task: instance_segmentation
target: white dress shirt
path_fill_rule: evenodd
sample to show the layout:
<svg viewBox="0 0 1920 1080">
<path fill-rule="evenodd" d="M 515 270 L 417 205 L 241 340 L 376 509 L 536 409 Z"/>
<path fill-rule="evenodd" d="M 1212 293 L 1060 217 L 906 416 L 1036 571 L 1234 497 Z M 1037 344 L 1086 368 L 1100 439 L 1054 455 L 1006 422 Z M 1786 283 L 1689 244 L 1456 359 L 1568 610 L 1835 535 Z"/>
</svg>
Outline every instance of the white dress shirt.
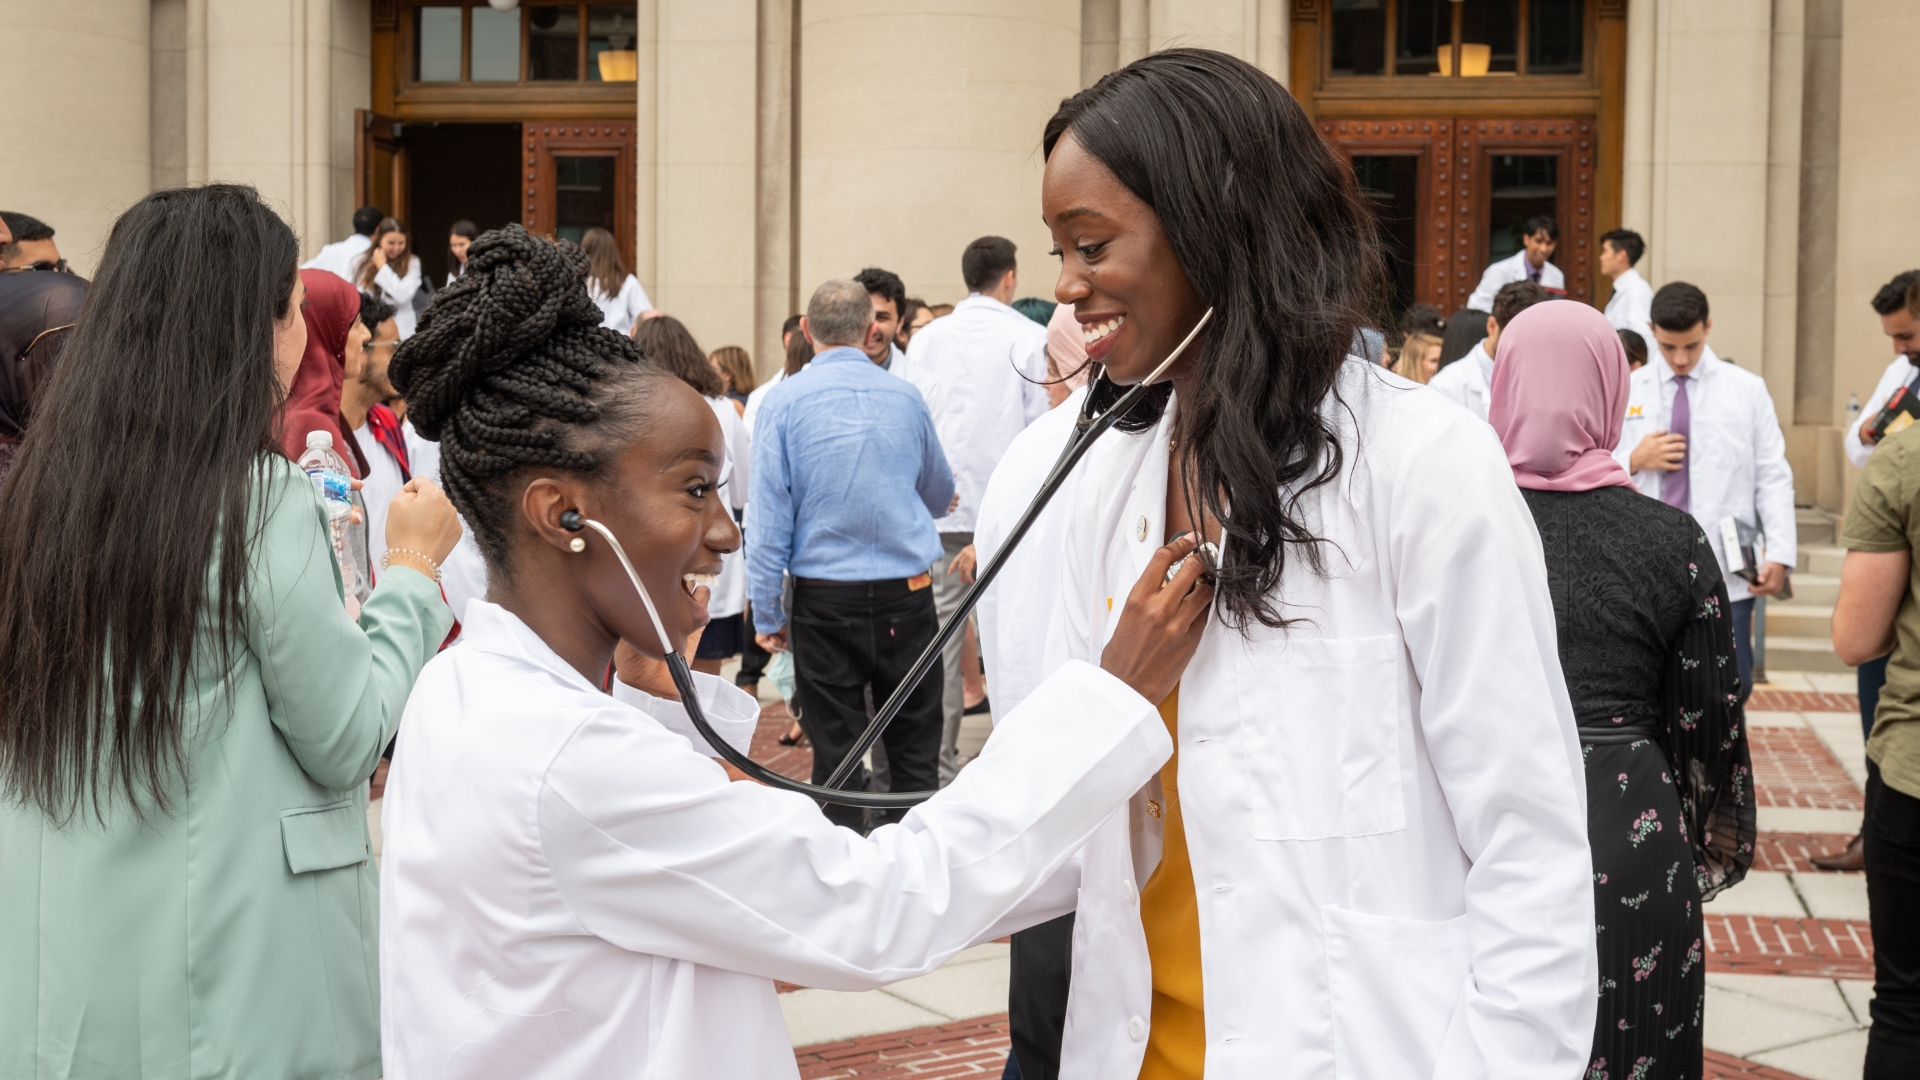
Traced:
<svg viewBox="0 0 1920 1080">
<path fill-rule="evenodd" d="M 1884 371 L 1871 395 L 1847 429 L 1844 440 L 1845 450 L 1850 461 L 1855 467 L 1864 468 L 1874 449 L 1873 445 L 1866 444 L 1859 438 L 1864 425 L 1874 420 L 1895 391 L 1912 381 L 1918 369 L 1906 355 L 1902 354 L 1894 359 Z"/>
<path fill-rule="evenodd" d="M 327 244 L 310 260 L 302 265 L 302 269 L 319 269 L 328 271 L 357 287 L 356 273 L 361 257 L 371 248 L 371 237 L 356 233 L 340 241 Z"/>
<path fill-rule="evenodd" d="M 1482 339 L 1466 354 L 1439 370 L 1427 385 L 1432 389 L 1466 408 L 1481 420 L 1488 421 L 1490 409 L 1490 388 L 1494 362 L 1486 350 L 1486 340 Z"/>
<path fill-rule="evenodd" d="M 369 425 L 364 423 L 349 433 L 368 462 L 368 475 L 363 478 L 363 496 L 367 519 L 367 552 L 369 563 L 376 575 L 381 573 L 381 558 L 387 549 L 386 526 L 392 500 L 400 493 L 406 481 L 402 476 L 399 464 L 388 451 L 372 434 Z"/>
<path fill-rule="evenodd" d="M 760 382 L 753 391 L 749 392 L 747 401 L 741 419 L 750 437 L 758 412 L 765 398 L 772 388 L 784 379 L 785 375 L 784 367 L 775 370 L 767 379 Z"/>
<path fill-rule="evenodd" d="M 429 662 L 409 699 L 383 807 L 380 906 L 382 1048 L 386 1076 L 398 1080 L 477 1078 L 798 1078 L 773 979 L 844 991 L 870 989 L 932 971 L 964 947 L 1034 923 L 1015 909 L 1070 907 L 1075 880 L 1057 873 L 1091 832 L 1166 762 L 1172 745 L 1153 705 L 1092 664 L 1068 665 L 998 727 L 980 756 L 946 790 L 868 837 L 829 824 L 811 799 L 749 782 L 734 782 L 681 733 L 677 707 L 625 688 L 616 699 L 600 691 L 503 607 L 471 604 L 463 641 Z M 746 736 L 759 709 L 751 697 L 711 676 L 695 676 L 707 714 Z"/>
<path fill-rule="evenodd" d="M 1577 1080 L 1590 1059 L 1598 980 L 1583 765 L 1562 670 L 1540 538 L 1493 431 L 1424 389 L 1354 357 L 1320 410 L 1345 450 L 1337 476 L 1291 503 L 1324 545 L 1324 575 L 1292 552 L 1274 596 L 1298 623 L 1288 630 L 1209 623 L 1179 685 L 1178 781 L 1200 924 L 1209 1077 Z M 1151 967 L 1137 897 L 1158 861 L 1163 819 L 1144 812 L 1158 780 L 1084 847 L 1061 1080 L 1133 1080 L 1150 1033 Z M 1064 549 L 1062 646 L 1070 657 L 1099 656 L 1143 567 L 1164 539 L 1170 411 L 1154 431 L 1107 436 L 1091 450 Z"/>
<path fill-rule="evenodd" d="M 596 282 L 589 278 L 588 285 L 590 296 L 603 312 L 603 326 L 623 334 L 628 334 L 639 315 L 652 308 L 651 301 L 634 275 L 630 274 L 624 280 L 618 293 L 610 297 L 603 293 Z"/>
<path fill-rule="evenodd" d="M 1500 288 L 1508 284 L 1529 279 L 1529 266 L 1524 248 L 1512 256 L 1493 263 L 1487 267 L 1480 282 L 1468 300 L 1467 307 L 1491 313 L 1493 302 Z M 1544 288 L 1564 290 L 1564 275 L 1560 268 L 1550 261 L 1540 267 L 1539 282 Z"/>
<path fill-rule="evenodd" d="M 751 445 L 748 430 L 733 406 L 733 399 L 724 397 L 710 397 L 705 399 L 721 425 L 727 446 L 727 481 L 719 493 L 731 510 L 742 511 L 746 507 L 750 475 Z M 717 619 L 739 614 L 745 610 L 747 593 L 744 542 L 741 548 L 722 557 L 722 570 L 711 589 L 708 607 L 710 617 Z"/>
<path fill-rule="evenodd" d="M 1050 408 L 1042 382 L 1046 379 L 1046 329 L 998 300 L 975 292 L 959 303 L 950 315 L 933 321 L 912 337 L 902 377 L 920 387 L 954 476 L 959 502 L 953 512 L 935 521 L 940 532 L 971 533 L 986 484 L 1016 435 Z"/>
<path fill-rule="evenodd" d="M 1793 503 L 1793 477 L 1785 455 L 1785 442 L 1767 386 L 1760 376 L 1719 359 L 1708 345 L 1689 378 L 1688 509 L 1702 527 L 1721 565 L 1731 602 L 1746 600 L 1752 595 L 1745 578 L 1728 571 L 1720 522 L 1731 515 L 1766 534 L 1765 560 L 1793 568 L 1797 558 L 1797 529 Z M 1654 351 L 1647 364 L 1632 373 L 1629 383 L 1628 409 L 1615 459 L 1629 471 L 1632 452 L 1648 434 L 1669 430 L 1677 383 L 1662 354 Z M 1631 475 L 1641 493 L 1659 499 L 1667 472 L 1652 468 Z"/>
<path fill-rule="evenodd" d="M 1086 463 L 1083 458 L 1033 524 L 977 604 L 982 657 L 988 685 L 992 687 L 996 715 L 1004 715 L 1019 705 L 1052 670 L 1047 664 L 1049 626 L 1053 611 L 1046 599 L 1058 593 L 1061 569 L 1061 547 Z M 979 569 L 985 569 L 1040 488 L 1071 438 L 1088 390 L 1083 386 L 1016 436 L 986 486 L 975 523 L 974 540 Z"/>
<path fill-rule="evenodd" d="M 1631 267 L 1613 280 L 1613 291 L 1605 310 L 1605 316 L 1616 330 L 1625 329 L 1640 333 L 1651 355 L 1658 350 L 1653 335 L 1650 312 L 1654 291 L 1650 284 Z"/>
<path fill-rule="evenodd" d="M 400 339 L 404 341 L 412 336 L 417 324 L 417 315 L 413 308 L 414 297 L 421 287 L 423 279 L 420 258 L 409 255 L 405 274 L 397 273 L 391 263 L 380 268 L 372 283 L 382 300 L 396 308 L 393 316 Z"/>
</svg>

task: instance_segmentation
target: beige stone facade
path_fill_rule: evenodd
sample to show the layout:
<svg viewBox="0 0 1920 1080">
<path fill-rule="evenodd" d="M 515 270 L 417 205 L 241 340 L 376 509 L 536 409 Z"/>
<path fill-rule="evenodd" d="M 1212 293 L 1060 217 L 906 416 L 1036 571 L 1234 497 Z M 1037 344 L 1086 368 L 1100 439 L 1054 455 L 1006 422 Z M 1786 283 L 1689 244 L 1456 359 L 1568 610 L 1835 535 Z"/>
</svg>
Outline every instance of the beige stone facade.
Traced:
<svg viewBox="0 0 1920 1080">
<path fill-rule="evenodd" d="M 778 364 L 778 326 L 820 280 L 877 264 L 902 274 L 911 293 L 936 302 L 960 299 L 959 252 L 970 238 L 996 232 L 1020 245 L 1024 294 L 1049 295 L 1053 262 L 1038 211 L 1040 125 L 1062 98 L 1147 51 L 1183 43 L 1227 50 L 1288 81 L 1289 32 L 1309 0 L 639 0 L 636 270 L 659 307 L 684 317 L 704 344 L 747 343 L 765 369 Z M 1866 299 L 1892 274 L 1920 264 L 1920 218 L 1910 212 L 1920 179 L 1920 144 L 1907 137 L 1907 58 L 1920 41 L 1920 5 L 1907 0 L 1628 0 L 1620 222 L 1648 236 L 1647 278 L 1697 282 L 1714 300 L 1716 348 L 1766 377 L 1790 439 L 1802 501 L 1841 508 L 1851 480 L 1837 444 L 1850 393 L 1865 398 L 1890 354 Z M 370 107 L 372 9 L 392 0 L 0 0 L 0 31 L 13 58 L 0 123 L 0 205 L 49 220 L 77 268 L 91 271 L 114 215 L 153 186 L 220 179 L 252 182 L 285 211 L 309 251 L 342 233 L 353 201 L 354 109 Z"/>
</svg>

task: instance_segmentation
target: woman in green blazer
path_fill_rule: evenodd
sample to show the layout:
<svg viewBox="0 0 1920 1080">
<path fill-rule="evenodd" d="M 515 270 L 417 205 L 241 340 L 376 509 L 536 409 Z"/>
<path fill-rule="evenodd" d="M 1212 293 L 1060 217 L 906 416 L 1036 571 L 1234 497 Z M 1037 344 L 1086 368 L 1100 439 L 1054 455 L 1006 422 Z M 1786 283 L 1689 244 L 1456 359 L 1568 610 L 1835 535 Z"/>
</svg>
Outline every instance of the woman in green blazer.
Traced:
<svg viewBox="0 0 1920 1080">
<path fill-rule="evenodd" d="M 376 875 L 370 859 L 364 791 L 417 675 L 452 623 L 433 578 L 460 531 L 440 489 L 417 480 L 394 502 L 387 533 L 395 554 L 356 622 L 348 618 L 322 506 L 311 483 L 275 449 L 276 415 L 308 340 L 295 237 L 251 188 L 219 185 L 150 194 L 115 223 L 92 291 L 0 497 L 0 955 L 0 1078 L 378 1078 Z"/>
</svg>

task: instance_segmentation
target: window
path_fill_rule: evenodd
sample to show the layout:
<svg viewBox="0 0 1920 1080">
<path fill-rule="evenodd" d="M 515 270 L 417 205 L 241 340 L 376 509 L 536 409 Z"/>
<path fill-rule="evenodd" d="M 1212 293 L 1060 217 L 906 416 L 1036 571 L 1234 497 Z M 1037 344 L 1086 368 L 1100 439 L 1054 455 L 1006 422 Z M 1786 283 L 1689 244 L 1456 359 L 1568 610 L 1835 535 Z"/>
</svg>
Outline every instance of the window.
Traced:
<svg viewBox="0 0 1920 1080">
<path fill-rule="evenodd" d="M 1327 53 L 1332 76 L 1452 77 L 1457 61 L 1461 77 L 1583 75 L 1586 0 L 1327 0 Z"/>
<path fill-rule="evenodd" d="M 413 81 L 420 83 L 530 83 L 633 82 L 637 77 L 637 54 L 633 48 L 637 30 L 636 4 L 542 3 L 530 0 L 509 11 L 496 10 L 482 0 L 459 3 L 420 4 L 413 9 Z"/>
</svg>

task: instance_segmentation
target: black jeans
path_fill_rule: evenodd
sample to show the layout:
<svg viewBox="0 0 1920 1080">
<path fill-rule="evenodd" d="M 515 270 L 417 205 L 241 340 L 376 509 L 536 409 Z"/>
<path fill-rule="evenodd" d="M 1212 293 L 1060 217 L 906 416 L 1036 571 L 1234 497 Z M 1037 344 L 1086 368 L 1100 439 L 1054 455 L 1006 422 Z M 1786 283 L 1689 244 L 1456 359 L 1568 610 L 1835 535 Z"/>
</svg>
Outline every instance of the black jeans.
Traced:
<svg viewBox="0 0 1920 1080">
<path fill-rule="evenodd" d="M 813 746 L 813 783 L 824 783 L 850 749 L 867 722 L 866 694 L 869 689 L 877 706 L 889 698 L 921 652 L 933 641 L 938 625 L 931 588 L 910 589 L 905 581 L 835 582 L 796 580 L 790 628 L 800 720 Z M 931 791 L 938 787 L 937 763 L 942 731 L 942 673 L 937 663 L 909 696 L 902 710 L 882 735 L 893 791 Z M 828 804 L 824 812 L 832 822 L 860 829 L 867 815 L 860 809 Z M 866 791 L 870 782 L 863 764 L 846 788 Z M 904 809 L 875 814 L 874 823 L 899 820 Z"/>
<path fill-rule="evenodd" d="M 1875 953 L 1875 995 L 1870 1007 L 1872 1021 L 1863 1080 L 1909 1080 L 1920 1075 L 1920 800 L 1884 785 L 1877 767 L 1870 760 L 1864 831 L 1864 850 L 1872 936 Z"/>
<path fill-rule="evenodd" d="M 1072 964 L 1072 942 L 1076 915 L 1071 913 L 1011 935 L 1010 957 L 1009 1020 L 1013 1058 L 1017 1058 L 1021 1080 L 1058 1080 Z"/>
</svg>

